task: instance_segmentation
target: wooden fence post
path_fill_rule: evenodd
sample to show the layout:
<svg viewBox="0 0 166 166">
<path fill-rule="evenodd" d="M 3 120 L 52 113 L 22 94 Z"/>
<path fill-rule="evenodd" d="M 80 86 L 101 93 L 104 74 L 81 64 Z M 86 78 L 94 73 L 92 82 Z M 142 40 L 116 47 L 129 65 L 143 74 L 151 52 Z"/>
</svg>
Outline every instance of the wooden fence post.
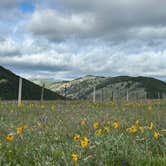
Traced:
<svg viewBox="0 0 166 166">
<path fill-rule="evenodd" d="M 129 93 L 127 88 L 126 100 L 128 103 L 129 99 Z"/>
<path fill-rule="evenodd" d="M 44 98 L 44 90 L 45 86 L 44 82 L 42 86 L 41 97 L 41 102 L 43 102 Z"/>
<path fill-rule="evenodd" d="M 18 106 L 20 106 L 22 102 L 22 78 L 20 76 L 19 80 L 19 84 L 18 95 Z"/>
<path fill-rule="evenodd" d="M 94 87 L 93 90 L 93 101 L 95 104 L 96 100 L 96 87 Z"/>
<path fill-rule="evenodd" d="M 101 93 L 102 100 L 102 104 L 104 100 L 103 97 L 103 87 L 102 89 L 102 93 L 101 91 L 102 95 Z"/>
</svg>

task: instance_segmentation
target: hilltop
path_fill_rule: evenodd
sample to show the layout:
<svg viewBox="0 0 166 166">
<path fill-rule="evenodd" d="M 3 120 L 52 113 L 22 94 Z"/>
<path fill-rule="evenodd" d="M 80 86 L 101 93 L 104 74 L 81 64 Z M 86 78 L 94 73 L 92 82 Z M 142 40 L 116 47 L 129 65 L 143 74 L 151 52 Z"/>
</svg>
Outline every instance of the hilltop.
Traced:
<svg viewBox="0 0 166 166">
<path fill-rule="evenodd" d="M 132 77 L 128 76 L 108 77 L 104 77 L 88 75 L 88 76 L 83 77 L 70 81 L 55 82 L 47 83 L 47 88 L 58 93 L 62 95 L 65 95 L 65 86 L 66 88 L 66 94 L 68 98 L 75 99 L 79 99 L 92 100 L 93 96 L 93 87 L 96 87 L 96 100 L 99 101 L 103 100 L 106 101 L 114 100 L 119 99 L 126 99 L 127 94 L 128 92 L 129 100 L 146 99 L 152 99 L 165 98 L 166 96 L 166 83 L 157 79 L 148 77 Z"/>
</svg>

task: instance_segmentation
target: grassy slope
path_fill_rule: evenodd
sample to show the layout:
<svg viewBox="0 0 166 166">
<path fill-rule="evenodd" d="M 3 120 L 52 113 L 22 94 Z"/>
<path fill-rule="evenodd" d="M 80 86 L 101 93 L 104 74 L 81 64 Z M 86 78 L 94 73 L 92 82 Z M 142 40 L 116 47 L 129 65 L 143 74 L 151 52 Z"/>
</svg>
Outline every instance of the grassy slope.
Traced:
<svg viewBox="0 0 166 166">
<path fill-rule="evenodd" d="M 51 102 L 42 105 L 39 103 L 30 103 L 18 108 L 17 105 L 10 103 L 0 102 L 0 155 L 0 165 L 11 165 L 32 166 L 36 165 L 49 166 L 57 165 L 66 166 L 72 166 L 76 165 L 83 166 L 94 166 L 98 165 L 107 166 L 117 166 L 121 165 L 140 166 L 144 165 L 149 166 L 164 166 L 166 163 L 166 134 L 163 129 L 166 129 L 165 116 L 166 101 L 147 101 L 149 102 L 128 103 L 118 106 L 114 103 L 98 103 L 94 104 L 86 102 L 70 102 L 66 105 L 60 102 L 55 103 Z M 90 141 L 86 148 L 82 148 L 80 145 L 80 140 L 76 141 L 73 141 L 73 137 L 76 133 L 80 134 L 82 140 L 86 135 Z M 102 135 L 98 138 L 95 131 L 92 126 L 94 122 L 98 122 L 99 126 L 102 130 Z M 130 133 L 126 130 L 133 125 L 137 119 L 139 120 L 136 133 Z M 79 156 L 78 164 L 73 164 L 71 154 L 75 153 Z M 13 142 L 8 142 L 6 139 L 7 134 L 11 133 L 11 132 L 15 134 Z M 21 136 L 16 135 L 16 131 L 17 127 L 22 127 L 26 126 Z M 112 128 L 113 121 L 118 121 L 119 127 L 116 129 Z M 155 131 L 160 133 L 159 139 L 155 140 L 153 136 Z M 107 124 L 110 129 L 108 133 L 104 131 L 104 126 Z M 80 124 L 81 119 L 85 119 L 85 126 L 81 127 Z M 147 129 L 151 121 L 153 122 L 153 126 L 152 130 Z M 139 129 L 140 125 L 144 127 L 145 131 L 142 133 Z M 152 110 L 148 110 L 149 106 L 151 106 Z M 108 123 L 110 120 L 110 126 Z"/>
<path fill-rule="evenodd" d="M 17 99 L 18 93 L 18 91 L 19 77 L 15 75 L 15 74 L 8 70 L 0 66 L 0 99 L 13 100 Z M 25 79 L 23 79 L 23 84 L 22 99 L 25 100 L 39 100 L 41 95 L 41 87 Z M 54 92 L 53 92 L 49 90 L 45 89 L 45 92 L 44 99 L 62 99 L 63 97 Z"/>
<path fill-rule="evenodd" d="M 161 97 L 163 95 L 162 94 L 166 93 L 166 83 L 162 81 L 153 78 L 143 77 L 131 77 L 127 76 L 111 77 L 103 77 L 87 76 L 72 81 L 55 83 L 51 83 L 51 84 L 48 88 L 59 93 L 60 94 L 64 95 L 65 93 L 64 89 L 66 85 L 67 89 L 67 96 L 71 98 L 82 99 L 90 98 L 90 95 L 91 97 L 93 91 L 93 87 L 96 86 L 96 90 L 99 92 L 103 88 L 107 89 L 104 91 L 110 91 L 111 94 L 113 90 L 116 97 L 117 95 L 117 89 L 120 89 L 123 95 L 121 96 L 124 97 L 125 95 L 127 87 L 131 93 L 132 94 L 137 93 L 141 94 L 137 97 L 143 98 L 145 95 L 145 90 L 148 94 L 147 98 L 157 98 L 159 93 Z M 110 93 L 106 98 L 110 98 Z"/>
</svg>

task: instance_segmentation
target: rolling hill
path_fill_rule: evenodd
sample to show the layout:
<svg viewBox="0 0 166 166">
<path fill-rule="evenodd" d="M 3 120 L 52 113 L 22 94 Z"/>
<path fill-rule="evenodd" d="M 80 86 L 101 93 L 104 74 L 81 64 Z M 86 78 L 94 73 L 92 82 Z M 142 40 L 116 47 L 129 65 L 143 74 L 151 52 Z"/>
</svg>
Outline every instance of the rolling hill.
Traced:
<svg viewBox="0 0 166 166">
<path fill-rule="evenodd" d="M 18 90 L 19 80 L 19 76 L 16 75 L 10 71 L 0 66 L 0 99 L 3 100 L 16 100 L 18 96 Z M 24 100 L 40 100 L 41 94 L 41 88 L 40 86 L 35 84 L 32 82 L 25 79 L 23 79 L 22 98 Z M 47 89 L 45 89 L 44 92 L 44 99 L 49 100 L 64 99 L 64 97 L 58 94 L 57 93 Z"/>
<path fill-rule="evenodd" d="M 65 88 L 66 90 L 66 95 L 68 98 L 75 99 L 79 99 L 92 100 L 93 98 L 93 88 L 96 87 L 96 100 L 98 101 L 102 101 L 119 100 L 117 99 L 126 100 L 127 98 L 127 93 L 128 95 L 128 99 L 130 100 L 145 99 L 151 99 L 166 98 L 166 83 L 162 81 L 153 78 L 145 77 L 131 77 L 127 76 L 109 77 L 103 77 L 95 76 L 87 75 L 89 76 L 82 77 L 71 81 L 55 82 L 47 83 L 47 88 L 58 93 L 62 95 L 65 95 Z"/>
</svg>

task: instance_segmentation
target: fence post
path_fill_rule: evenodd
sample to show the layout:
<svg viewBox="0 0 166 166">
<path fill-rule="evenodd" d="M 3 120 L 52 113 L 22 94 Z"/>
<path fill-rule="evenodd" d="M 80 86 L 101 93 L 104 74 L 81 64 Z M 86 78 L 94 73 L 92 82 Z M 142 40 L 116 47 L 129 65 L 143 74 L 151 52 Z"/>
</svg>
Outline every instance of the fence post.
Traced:
<svg viewBox="0 0 166 166">
<path fill-rule="evenodd" d="M 129 93 L 127 88 L 127 92 L 126 97 L 127 103 L 129 100 Z"/>
<path fill-rule="evenodd" d="M 158 92 L 158 99 L 160 99 L 160 92 Z"/>
<path fill-rule="evenodd" d="M 102 99 L 102 103 L 103 103 L 103 99 L 104 101 L 103 96 L 103 87 L 102 89 L 102 97 L 101 95 Z"/>
<path fill-rule="evenodd" d="M 112 103 L 114 100 L 114 92 L 112 90 Z"/>
<path fill-rule="evenodd" d="M 67 104 L 67 94 L 66 91 L 67 93 L 67 88 L 65 84 L 65 104 Z"/>
<path fill-rule="evenodd" d="M 43 102 L 44 98 L 44 90 L 45 86 L 44 82 L 42 86 L 41 97 L 41 102 Z"/>
<path fill-rule="evenodd" d="M 145 90 L 145 100 L 147 100 L 147 92 Z"/>
<path fill-rule="evenodd" d="M 96 100 L 96 87 L 94 87 L 93 90 L 93 101 L 95 104 Z"/>
<path fill-rule="evenodd" d="M 19 85 L 18 98 L 18 106 L 20 106 L 22 101 L 22 78 L 20 76 L 19 81 Z"/>
</svg>

